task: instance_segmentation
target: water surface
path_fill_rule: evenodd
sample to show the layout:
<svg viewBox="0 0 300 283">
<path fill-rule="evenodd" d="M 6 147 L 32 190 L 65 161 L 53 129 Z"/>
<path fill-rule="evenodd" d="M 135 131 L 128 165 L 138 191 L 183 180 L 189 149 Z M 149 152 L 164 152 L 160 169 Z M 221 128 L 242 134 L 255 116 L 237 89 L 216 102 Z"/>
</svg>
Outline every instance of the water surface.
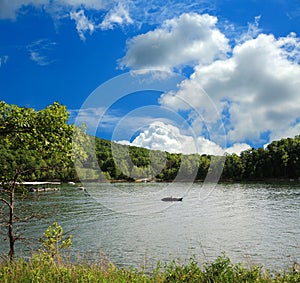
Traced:
<svg viewBox="0 0 300 283">
<path fill-rule="evenodd" d="M 234 262 L 243 262 L 247 265 L 260 264 L 272 269 L 281 269 L 291 265 L 294 260 L 300 260 L 300 185 L 296 183 L 286 184 L 221 184 L 203 187 L 201 183 L 193 184 L 192 187 L 184 183 L 173 184 L 153 183 L 141 184 L 123 183 L 111 186 L 107 184 L 91 184 L 86 192 L 77 190 L 76 186 L 63 186 L 60 192 L 31 194 L 28 199 L 18 202 L 17 207 L 21 215 L 27 215 L 31 213 L 38 213 L 46 217 L 39 220 L 34 220 L 19 226 L 23 236 L 32 239 L 29 249 L 34 249 L 38 243 L 37 240 L 52 222 L 57 221 L 62 225 L 65 231 L 69 231 L 73 236 L 72 254 L 80 260 L 97 262 L 104 259 L 109 260 L 120 266 L 128 266 L 153 268 L 158 260 L 166 261 L 174 258 L 187 259 L 194 255 L 200 262 L 213 260 L 224 251 Z M 171 195 L 175 197 L 184 197 L 182 202 L 167 203 L 161 202 L 161 197 Z M 17 253 L 21 254 L 29 251 L 23 245 L 18 244 Z"/>
</svg>

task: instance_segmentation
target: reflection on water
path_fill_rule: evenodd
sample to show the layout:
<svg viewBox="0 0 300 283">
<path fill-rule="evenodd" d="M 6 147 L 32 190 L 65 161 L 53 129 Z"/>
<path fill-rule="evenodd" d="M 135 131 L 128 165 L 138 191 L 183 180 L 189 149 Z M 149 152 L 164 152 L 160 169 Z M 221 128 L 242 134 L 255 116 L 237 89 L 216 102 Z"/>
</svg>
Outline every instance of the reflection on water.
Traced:
<svg viewBox="0 0 300 283">
<path fill-rule="evenodd" d="M 300 260 L 300 185 L 264 184 L 219 184 L 214 189 L 197 184 L 190 187 L 183 183 L 178 183 L 170 189 L 169 184 L 119 184 L 110 191 L 111 187 L 104 184 L 92 184 L 86 192 L 77 190 L 73 187 L 63 187 L 60 192 L 39 194 L 31 194 L 29 198 L 17 204 L 17 209 L 25 216 L 35 212 L 47 217 L 18 226 L 24 236 L 34 239 L 29 247 L 33 249 L 37 244 L 37 240 L 52 222 L 57 221 L 73 235 L 72 253 L 79 259 L 97 261 L 106 258 L 121 266 L 153 267 L 159 259 L 164 261 L 173 258 L 187 259 L 194 254 L 201 261 L 212 260 L 224 251 L 235 262 L 240 261 L 251 264 L 262 264 L 270 268 L 284 268 L 291 265 L 294 260 Z M 165 203 L 160 200 L 162 196 L 171 196 L 184 196 L 183 202 Z M 24 245 L 18 244 L 18 253 L 26 253 Z"/>
</svg>

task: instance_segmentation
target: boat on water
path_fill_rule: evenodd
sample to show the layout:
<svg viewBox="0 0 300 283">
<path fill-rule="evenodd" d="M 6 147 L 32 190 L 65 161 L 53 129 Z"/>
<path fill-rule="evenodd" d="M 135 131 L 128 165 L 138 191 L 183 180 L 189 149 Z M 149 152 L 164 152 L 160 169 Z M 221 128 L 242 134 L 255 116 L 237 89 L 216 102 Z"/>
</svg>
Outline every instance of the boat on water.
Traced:
<svg viewBox="0 0 300 283">
<path fill-rule="evenodd" d="M 183 200 L 183 197 L 178 198 L 174 197 L 167 197 L 163 198 L 160 200 L 168 202 L 181 201 Z"/>
</svg>

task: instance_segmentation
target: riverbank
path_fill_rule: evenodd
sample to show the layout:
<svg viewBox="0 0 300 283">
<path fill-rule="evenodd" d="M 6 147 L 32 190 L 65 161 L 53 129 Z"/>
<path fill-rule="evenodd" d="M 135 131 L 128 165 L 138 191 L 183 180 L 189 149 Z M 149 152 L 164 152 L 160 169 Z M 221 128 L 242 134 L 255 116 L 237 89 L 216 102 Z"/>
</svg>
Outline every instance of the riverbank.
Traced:
<svg viewBox="0 0 300 283">
<path fill-rule="evenodd" d="M 170 282 L 221 282 L 219 283 L 228 282 L 234 283 L 251 282 L 289 282 L 293 283 L 300 282 L 300 273 L 296 271 L 291 267 L 284 271 L 269 271 L 263 267 L 257 266 L 246 267 L 241 264 L 232 264 L 228 257 L 223 255 L 218 257 L 215 261 L 200 264 L 193 258 L 184 263 L 175 260 L 167 264 L 163 264 L 158 262 L 156 268 L 147 274 L 143 269 L 125 269 L 117 268 L 111 263 L 100 265 L 72 264 L 66 261 L 55 262 L 52 260 L 39 257 L 34 257 L 27 261 L 21 260 L 11 263 L 8 262 L 0 264 L 0 282 L 10 283 L 27 282 L 37 282 L 41 283 L 56 282 L 94 282 L 153 282 L 157 283 Z"/>
</svg>

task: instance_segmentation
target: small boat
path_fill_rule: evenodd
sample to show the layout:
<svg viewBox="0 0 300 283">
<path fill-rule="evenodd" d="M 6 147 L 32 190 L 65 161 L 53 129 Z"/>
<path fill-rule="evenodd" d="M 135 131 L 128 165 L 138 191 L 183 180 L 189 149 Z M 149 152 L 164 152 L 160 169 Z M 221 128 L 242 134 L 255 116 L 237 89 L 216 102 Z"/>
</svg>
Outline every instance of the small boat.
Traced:
<svg viewBox="0 0 300 283">
<path fill-rule="evenodd" d="M 161 199 L 163 201 L 173 202 L 176 201 L 182 201 L 183 199 L 183 197 L 179 198 L 173 197 L 166 197 Z"/>
</svg>

